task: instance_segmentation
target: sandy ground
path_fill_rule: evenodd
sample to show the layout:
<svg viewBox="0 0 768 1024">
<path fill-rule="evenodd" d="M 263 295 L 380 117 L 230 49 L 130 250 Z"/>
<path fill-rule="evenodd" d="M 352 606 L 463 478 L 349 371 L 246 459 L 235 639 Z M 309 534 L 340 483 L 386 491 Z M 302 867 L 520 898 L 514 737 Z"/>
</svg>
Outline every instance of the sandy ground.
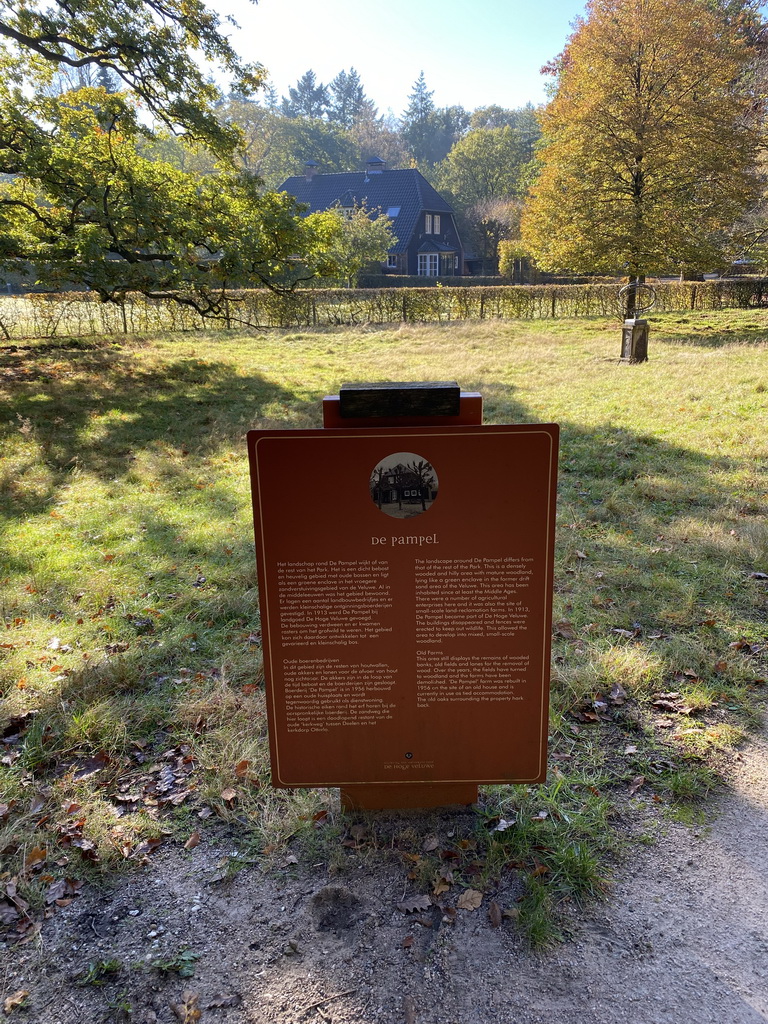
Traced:
<svg viewBox="0 0 768 1024">
<path fill-rule="evenodd" d="M 509 920 L 494 928 L 488 914 L 492 893 L 474 910 L 457 909 L 453 918 L 435 906 L 405 913 L 403 865 L 350 857 L 349 869 L 330 876 L 324 864 L 289 863 L 266 875 L 257 864 L 222 879 L 226 844 L 203 842 L 195 850 L 161 849 L 143 872 L 114 882 L 108 891 L 87 893 L 46 922 L 38 943 L 3 951 L 3 1000 L 22 989 L 30 992 L 23 1007 L 11 1009 L 7 1019 L 45 1024 L 175 1024 L 253 1024 L 619 1024 L 755 1024 L 768 1019 L 768 735 L 763 733 L 735 761 L 731 787 L 715 799 L 711 821 L 693 828 L 659 817 L 655 844 L 633 846 L 616 873 L 608 901 L 571 915 L 567 941 L 548 952 L 532 954 L 524 947 Z M 413 814 L 408 825 L 425 834 L 449 834 L 456 816 Z M 76 983 L 89 964 L 119 960 L 119 969 L 100 986 Z M 191 978 L 150 966 L 152 961 L 173 959 L 181 950 L 190 950 Z"/>
</svg>

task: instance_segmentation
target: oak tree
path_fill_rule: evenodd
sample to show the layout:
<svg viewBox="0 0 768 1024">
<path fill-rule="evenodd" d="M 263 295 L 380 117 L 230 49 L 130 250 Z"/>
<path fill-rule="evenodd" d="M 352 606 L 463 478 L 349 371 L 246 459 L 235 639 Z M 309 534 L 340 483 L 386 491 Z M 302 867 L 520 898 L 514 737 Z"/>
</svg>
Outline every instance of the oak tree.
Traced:
<svg viewBox="0 0 768 1024">
<path fill-rule="evenodd" d="M 227 286 L 253 284 L 286 287 L 309 275 L 317 252 L 313 232 L 289 197 L 264 192 L 258 179 L 232 164 L 232 154 L 243 138 L 239 127 L 217 113 L 219 94 L 197 62 L 201 53 L 231 75 L 239 95 L 246 96 L 259 86 L 264 74 L 259 66 L 242 64 L 221 31 L 217 17 L 198 0 L 30 0 L 22 4 L 0 0 L 0 265 L 16 270 L 28 268 L 47 286 L 87 285 L 105 300 L 120 301 L 129 288 L 194 304 L 203 314 L 220 315 Z M 163 147 L 163 132 L 169 144 L 172 136 L 211 153 L 202 176 L 158 156 Z"/>
</svg>

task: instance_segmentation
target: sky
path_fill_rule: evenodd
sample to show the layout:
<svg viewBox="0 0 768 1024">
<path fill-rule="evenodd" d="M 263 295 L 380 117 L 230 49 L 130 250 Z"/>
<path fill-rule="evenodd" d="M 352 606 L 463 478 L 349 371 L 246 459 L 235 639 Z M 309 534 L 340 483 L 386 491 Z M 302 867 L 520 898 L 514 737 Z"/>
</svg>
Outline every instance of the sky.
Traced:
<svg viewBox="0 0 768 1024">
<path fill-rule="evenodd" d="M 264 64 L 280 97 L 311 67 L 326 85 L 341 69 L 357 68 L 368 97 L 374 100 L 382 116 L 390 110 L 397 118 L 404 112 L 413 84 L 422 70 L 437 107 L 460 104 L 468 109 L 494 104 L 512 108 L 545 101 L 545 77 L 539 74 L 540 67 L 561 52 L 575 18 L 584 13 L 584 3 L 577 0 L 474 0 L 391 0 L 260 0 L 256 6 L 244 0 L 212 0 L 210 6 L 223 18 L 232 15 L 241 27 L 226 30 L 241 57 Z"/>
</svg>

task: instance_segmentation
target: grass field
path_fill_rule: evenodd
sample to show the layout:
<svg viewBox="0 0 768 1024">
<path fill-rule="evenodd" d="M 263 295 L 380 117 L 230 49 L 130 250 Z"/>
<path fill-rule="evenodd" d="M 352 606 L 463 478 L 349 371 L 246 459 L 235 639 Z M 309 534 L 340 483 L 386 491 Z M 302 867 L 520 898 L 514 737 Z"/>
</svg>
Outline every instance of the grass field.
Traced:
<svg viewBox="0 0 768 1024">
<path fill-rule="evenodd" d="M 43 343 L 0 348 L 2 567 L 0 847 L 7 861 L 0 920 L 21 940 L 33 934 L 44 907 L 72 897 L 80 881 L 143 861 L 160 842 L 183 842 L 220 820 L 236 825 L 243 859 L 285 854 L 288 842 L 318 845 L 320 859 L 343 866 L 355 817 L 341 815 L 330 792 L 275 792 L 269 786 L 258 611 L 244 436 L 250 427 L 320 426 L 320 399 L 347 380 L 454 380 L 485 395 L 486 422 L 557 421 L 562 428 L 557 547 L 550 781 L 543 787 L 488 787 L 462 847 L 453 885 L 488 886 L 510 866 L 520 877 L 520 920 L 534 943 L 554 934 L 551 906 L 601 892 L 622 833 L 610 820 L 665 808 L 682 814 L 716 783 L 720 758 L 759 723 L 768 666 L 768 314 L 758 311 L 659 316 L 652 322 L 649 363 L 635 368 L 619 364 L 620 336 L 615 322 L 596 320 L 521 325 L 510 322 L 252 335 L 225 333 Z M 439 887 L 440 862 L 419 848 L 408 849 L 407 828 L 395 849 L 425 892 Z M 517 827 L 491 832 L 488 825 L 517 815 Z"/>
</svg>

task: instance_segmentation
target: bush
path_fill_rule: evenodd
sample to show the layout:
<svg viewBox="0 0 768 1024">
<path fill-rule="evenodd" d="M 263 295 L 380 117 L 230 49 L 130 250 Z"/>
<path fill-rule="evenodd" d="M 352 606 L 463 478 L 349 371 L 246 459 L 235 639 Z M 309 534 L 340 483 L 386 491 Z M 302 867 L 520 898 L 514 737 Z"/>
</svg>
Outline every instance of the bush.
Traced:
<svg viewBox="0 0 768 1024">
<path fill-rule="evenodd" d="M 219 328 L 283 328 L 401 322 L 436 322 L 479 319 L 550 319 L 591 316 L 620 316 L 616 283 L 479 286 L 466 284 L 466 279 L 454 278 L 451 287 L 403 287 L 302 290 L 281 294 L 262 289 L 240 290 L 229 293 L 222 316 L 207 320 L 193 309 L 166 299 L 156 300 L 130 294 L 122 304 L 102 303 L 94 292 L 66 292 L 0 297 L 0 334 L 6 338 L 102 335 Z M 720 280 L 701 282 L 664 282 L 655 286 L 657 297 L 654 312 L 747 308 L 768 301 L 768 280 Z"/>
</svg>

